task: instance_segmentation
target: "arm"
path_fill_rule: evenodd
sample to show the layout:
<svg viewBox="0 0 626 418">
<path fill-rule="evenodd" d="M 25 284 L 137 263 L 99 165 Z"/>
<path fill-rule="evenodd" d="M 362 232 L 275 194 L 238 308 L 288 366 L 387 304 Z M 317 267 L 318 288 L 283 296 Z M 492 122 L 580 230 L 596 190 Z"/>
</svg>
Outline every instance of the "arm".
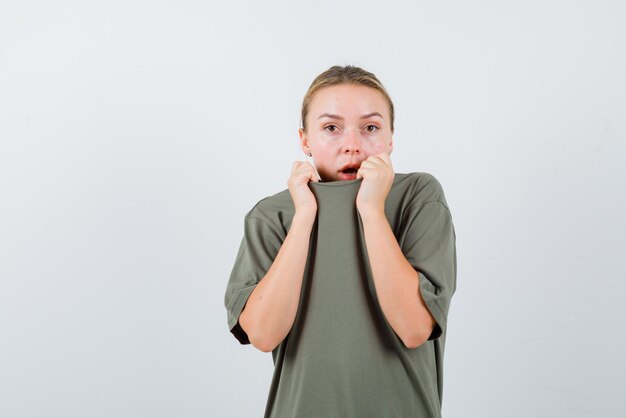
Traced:
<svg viewBox="0 0 626 418">
<path fill-rule="evenodd" d="M 376 292 L 381 308 L 389 324 L 407 348 L 415 348 L 427 341 L 437 323 L 427 307 L 420 290 L 419 274 L 404 255 L 386 218 L 384 207 L 386 198 L 394 181 L 394 173 L 389 154 L 385 152 L 370 157 L 362 163 L 356 178 L 364 178 L 357 197 L 356 204 L 363 224 L 366 246 Z"/>
<path fill-rule="evenodd" d="M 305 266 L 307 258 L 311 232 L 315 217 L 295 214 L 290 229 L 274 261 L 266 274 L 251 294 L 239 318 L 240 325 L 247 334 L 252 345 L 264 352 L 270 352 L 284 339 L 289 332 L 294 322 L 298 307 Z"/>
<path fill-rule="evenodd" d="M 365 237 L 366 245 L 376 291 L 381 307 L 388 322 L 403 342 L 407 348 L 416 348 L 425 342 L 431 334 L 436 323 L 421 296 L 418 273 L 408 261 L 403 254 L 383 211 L 379 210 L 361 213 Z"/>
<path fill-rule="evenodd" d="M 317 213 L 317 203 L 308 185 L 308 181 L 317 181 L 314 167 L 307 162 L 295 161 L 288 183 L 295 210 L 290 228 L 272 264 L 265 275 L 259 282 L 251 294 L 239 317 L 239 324 L 247 334 L 252 345 L 264 352 L 272 351 L 284 340 L 293 325 L 297 312 L 312 229 Z"/>
</svg>

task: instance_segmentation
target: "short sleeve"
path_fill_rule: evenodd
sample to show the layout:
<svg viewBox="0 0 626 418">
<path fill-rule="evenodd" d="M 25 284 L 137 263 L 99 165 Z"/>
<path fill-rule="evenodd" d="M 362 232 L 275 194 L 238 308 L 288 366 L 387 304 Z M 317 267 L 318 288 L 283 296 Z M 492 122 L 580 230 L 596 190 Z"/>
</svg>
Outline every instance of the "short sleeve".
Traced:
<svg viewBox="0 0 626 418">
<path fill-rule="evenodd" d="M 250 344 L 249 338 L 238 322 L 241 313 L 251 293 L 270 268 L 282 244 L 283 240 L 275 230 L 271 228 L 267 222 L 249 214 L 245 216 L 244 233 L 226 289 L 224 302 L 227 312 L 227 320 L 229 329 L 241 344 Z"/>
<path fill-rule="evenodd" d="M 420 292 L 429 310 L 436 321 L 436 326 L 428 340 L 433 340 L 438 338 L 445 332 L 450 302 L 456 288 L 456 271 L 457 267 L 456 252 L 456 236 L 450 212 L 446 205 L 440 201 L 429 201 L 408 209 L 408 227 L 401 246 L 403 252 L 408 261 L 419 273 Z"/>
</svg>

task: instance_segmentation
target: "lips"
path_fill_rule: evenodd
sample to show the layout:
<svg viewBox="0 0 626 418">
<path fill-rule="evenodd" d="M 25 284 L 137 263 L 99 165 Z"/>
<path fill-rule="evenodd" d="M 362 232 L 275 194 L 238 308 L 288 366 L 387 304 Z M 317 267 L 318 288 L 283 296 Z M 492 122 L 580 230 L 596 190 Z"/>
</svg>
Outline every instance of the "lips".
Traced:
<svg viewBox="0 0 626 418">
<path fill-rule="evenodd" d="M 356 179 L 357 172 L 360 167 L 360 163 L 351 163 L 344 165 L 339 171 L 339 178 L 343 180 L 352 180 Z"/>
<path fill-rule="evenodd" d="M 345 165 L 339 170 L 339 171 L 343 173 L 350 174 L 356 174 L 358 170 L 360 167 L 360 163 L 350 163 Z"/>
</svg>

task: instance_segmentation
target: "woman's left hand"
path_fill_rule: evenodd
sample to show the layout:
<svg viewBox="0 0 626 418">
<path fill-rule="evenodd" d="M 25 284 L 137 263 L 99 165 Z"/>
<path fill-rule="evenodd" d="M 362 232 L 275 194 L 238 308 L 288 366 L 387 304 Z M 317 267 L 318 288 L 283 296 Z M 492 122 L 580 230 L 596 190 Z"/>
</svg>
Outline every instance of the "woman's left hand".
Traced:
<svg viewBox="0 0 626 418">
<path fill-rule="evenodd" d="M 384 214 L 384 206 L 386 198 L 392 186 L 395 175 L 388 152 L 383 153 L 372 155 L 363 161 L 357 173 L 357 179 L 363 178 L 356 200 L 356 205 L 361 216 L 376 212 Z"/>
</svg>

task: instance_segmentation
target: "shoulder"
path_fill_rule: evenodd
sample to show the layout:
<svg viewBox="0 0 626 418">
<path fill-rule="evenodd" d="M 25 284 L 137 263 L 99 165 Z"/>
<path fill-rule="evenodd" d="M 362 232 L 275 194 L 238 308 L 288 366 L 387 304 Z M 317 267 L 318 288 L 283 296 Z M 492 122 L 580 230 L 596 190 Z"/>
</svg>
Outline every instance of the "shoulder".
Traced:
<svg viewBox="0 0 626 418">
<path fill-rule="evenodd" d="M 410 173 L 396 173 L 392 189 L 396 193 L 403 196 L 405 203 L 412 206 L 421 205 L 430 202 L 439 202 L 447 207 L 447 203 L 442 185 L 439 181 L 433 174 L 425 172 L 414 172 Z"/>
<path fill-rule="evenodd" d="M 245 216 L 246 220 L 255 219 L 261 220 L 277 230 L 282 230 L 286 231 L 289 227 L 295 211 L 294 204 L 288 189 L 284 190 L 275 194 L 266 197 L 260 200 L 249 210 Z"/>
</svg>

